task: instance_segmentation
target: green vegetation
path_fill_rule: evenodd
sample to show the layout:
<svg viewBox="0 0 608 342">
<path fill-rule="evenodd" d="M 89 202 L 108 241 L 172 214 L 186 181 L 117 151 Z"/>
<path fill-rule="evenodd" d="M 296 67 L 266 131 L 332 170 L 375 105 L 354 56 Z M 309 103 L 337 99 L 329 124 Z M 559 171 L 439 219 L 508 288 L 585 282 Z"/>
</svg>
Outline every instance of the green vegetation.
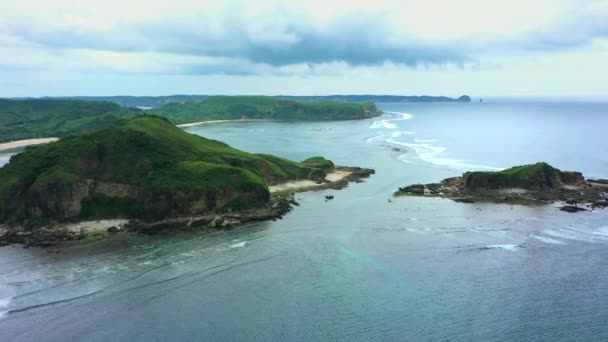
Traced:
<svg viewBox="0 0 608 342">
<path fill-rule="evenodd" d="M 334 169 L 335 167 L 334 163 L 332 161 L 320 156 L 316 156 L 318 157 L 312 157 L 302 161 L 303 164 L 318 168 L 323 170 L 326 172 L 328 172 Z"/>
<path fill-rule="evenodd" d="M 559 186 L 561 181 L 561 171 L 544 162 L 539 163 L 514 167 L 497 172 L 468 172 L 463 175 L 464 184 L 466 188 L 483 188 L 490 189 L 513 188 L 535 189 L 544 188 L 554 188 Z"/>
<path fill-rule="evenodd" d="M 324 169 L 332 162 L 319 157 L 300 163 L 269 155 L 253 154 L 235 149 L 221 142 L 186 133 L 163 118 L 150 115 L 143 115 L 118 121 L 114 126 L 91 133 L 68 136 L 50 144 L 30 147 L 20 154 L 14 156 L 9 163 L 0 169 L 0 222 L 15 222 L 36 225 L 46 221 L 69 221 L 120 217 L 154 220 L 183 215 L 193 215 L 218 210 L 236 210 L 264 206 L 269 199 L 268 185 L 292 179 L 321 179 L 325 177 Z"/>
<path fill-rule="evenodd" d="M 142 113 L 141 109 L 120 107 L 117 103 L 86 100 L 56 99 L 32 99 L 16 100 L 0 99 L 0 142 L 34 138 L 60 137 L 76 133 L 91 131 L 111 126 L 119 120 L 133 117 Z M 212 96 L 198 102 L 170 103 L 162 107 L 150 110 L 153 114 L 164 117 L 177 124 L 211 120 L 248 118 L 253 119 L 292 120 L 337 120 L 362 119 L 381 114 L 373 102 L 353 103 L 325 102 L 299 102 L 272 97 L 258 96 Z"/>
<path fill-rule="evenodd" d="M 381 114 L 373 102 L 353 103 L 325 102 L 300 102 L 265 96 L 212 96 L 198 102 L 172 103 L 150 111 L 154 114 L 165 117 L 177 124 L 212 120 L 251 119 L 264 119 L 298 121 L 311 120 L 338 120 L 361 119 L 372 117 Z"/>
<path fill-rule="evenodd" d="M 54 100 L 46 99 L 16 100 L 0 99 L 0 142 L 33 138 L 56 137 L 108 127 L 120 119 L 131 117 L 139 113 L 139 110 L 131 108 L 124 108 L 112 102 L 84 101 L 80 100 Z"/>
</svg>

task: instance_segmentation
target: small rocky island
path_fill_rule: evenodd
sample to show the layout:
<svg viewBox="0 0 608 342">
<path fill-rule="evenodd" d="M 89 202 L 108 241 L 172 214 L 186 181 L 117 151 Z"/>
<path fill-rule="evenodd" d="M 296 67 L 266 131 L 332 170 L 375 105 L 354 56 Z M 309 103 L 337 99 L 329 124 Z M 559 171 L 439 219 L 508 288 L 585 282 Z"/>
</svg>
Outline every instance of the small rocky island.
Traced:
<svg viewBox="0 0 608 342">
<path fill-rule="evenodd" d="M 442 197 L 465 203 L 484 202 L 504 203 L 530 205 L 558 202 L 564 202 L 568 204 L 560 208 L 565 211 L 573 212 L 587 210 L 578 204 L 584 204 L 591 207 L 608 207 L 608 184 L 601 180 L 586 180 L 580 172 L 562 171 L 544 162 L 534 164 L 519 166 L 496 172 L 468 172 L 459 177 L 448 178 L 438 183 L 412 185 L 400 188 L 395 192 L 395 196 L 409 195 Z"/>
<path fill-rule="evenodd" d="M 125 230 L 152 232 L 168 228 L 225 227 L 249 221 L 279 218 L 290 210 L 295 203 L 292 192 L 314 189 L 344 187 L 349 181 L 356 181 L 373 173 L 370 169 L 338 167 L 325 158 L 317 157 L 297 162 L 270 155 L 248 153 L 231 147 L 227 144 L 188 133 L 178 128 L 166 119 L 151 115 L 143 115 L 119 121 L 111 127 L 90 133 L 68 136 L 50 144 L 30 147 L 20 154 L 13 156 L 8 164 L 0 169 L 0 245 L 19 243 L 30 245 L 49 245 L 58 240 L 80 238 L 91 233 L 97 234 Z M 297 188 L 287 186 L 282 191 L 270 192 L 269 187 L 296 182 Z"/>
</svg>

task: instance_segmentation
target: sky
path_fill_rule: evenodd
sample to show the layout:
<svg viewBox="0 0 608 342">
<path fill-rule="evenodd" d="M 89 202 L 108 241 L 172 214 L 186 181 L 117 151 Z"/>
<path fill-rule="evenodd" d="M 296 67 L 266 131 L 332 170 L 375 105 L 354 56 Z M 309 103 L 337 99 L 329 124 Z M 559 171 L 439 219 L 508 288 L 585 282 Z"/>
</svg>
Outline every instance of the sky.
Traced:
<svg viewBox="0 0 608 342">
<path fill-rule="evenodd" d="M 608 96 L 608 0 L 416 0 L 347 0 L 236 1 L 178 0 L 165 1 L 117 0 L 92 1 L 44 0 L 0 0 L 0 97 L 33 96 L 213 94 L 315 95 L 354 94 L 509 96 L 516 97 L 538 96 L 603 98 Z"/>
</svg>

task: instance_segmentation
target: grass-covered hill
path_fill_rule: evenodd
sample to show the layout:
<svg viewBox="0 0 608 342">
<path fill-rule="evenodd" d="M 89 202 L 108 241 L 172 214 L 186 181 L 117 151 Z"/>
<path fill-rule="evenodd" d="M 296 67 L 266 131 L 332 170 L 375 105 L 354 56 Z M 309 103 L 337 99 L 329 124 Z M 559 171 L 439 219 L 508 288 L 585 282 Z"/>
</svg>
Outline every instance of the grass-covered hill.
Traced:
<svg viewBox="0 0 608 342">
<path fill-rule="evenodd" d="M 563 172 L 556 168 L 544 162 L 540 162 L 534 164 L 518 166 L 495 172 L 468 172 L 463 175 L 462 180 L 465 188 L 473 189 L 477 188 L 490 189 L 506 189 L 511 188 L 534 189 L 548 189 L 560 187 L 562 183 L 571 183 L 570 178 L 578 180 L 579 177 L 574 177 L 572 172 Z M 582 174 L 579 179 L 582 180 Z"/>
<path fill-rule="evenodd" d="M 243 118 L 252 119 L 268 119 L 293 121 L 316 120 L 340 120 L 363 119 L 379 115 L 381 113 L 373 102 L 353 103 L 325 102 L 303 102 L 263 96 L 211 96 L 202 101 L 170 104 L 150 110 L 155 114 L 166 118 L 177 124 L 202 121 L 239 119 Z"/>
<path fill-rule="evenodd" d="M 32 138 L 59 137 L 74 133 L 93 130 L 109 126 L 121 118 L 131 117 L 139 113 L 139 110 L 131 108 L 124 108 L 113 102 L 105 102 L 76 100 L 36 99 L 18 100 L 0 99 L 0 142 Z"/>
<path fill-rule="evenodd" d="M 54 99 L 26 99 L 18 100 L 0 99 L 0 142 L 34 138 L 61 137 L 70 134 L 90 131 L 107 127 L 122 119 L 133 117 L 143 112 L 139 109 L 123 107 L 113 102 L 104 102 L 88 100 Z M 248 118 L 261 119 L 288 120 L 335 120 L 362 119 L 381 114 L 374 103 L 300 102 L 262 96 L 213 96 L 197 102 L 173 103 L 151 110 L 153 114 L 164 117 L 177 124 L 211 120 Z"/>
<path fill-rule="evenodd" d="M 61 222 L 108 218 L 135 218 L 145 220 L 157 220 L 169 217 L 201 214 L 216 211 L 256 208 L 267 204 L 270 198 L 268 185 L 291 179 L 322 179 L 332 163 L 322 158 L 314 158 L 300 163 L 269 155 L 252 154 L 235 149 L 224 143 L 184 132 L 164 118 L 148 115 L 118 121 L 112 126 L 95 132 L 68 136 L 50 144 L 30 147 L 20 154 L 13 156 L 10 162 L 0 169 L 0 223 L 25 223 L 33 226 L 51 221 Z"/>
</svg>

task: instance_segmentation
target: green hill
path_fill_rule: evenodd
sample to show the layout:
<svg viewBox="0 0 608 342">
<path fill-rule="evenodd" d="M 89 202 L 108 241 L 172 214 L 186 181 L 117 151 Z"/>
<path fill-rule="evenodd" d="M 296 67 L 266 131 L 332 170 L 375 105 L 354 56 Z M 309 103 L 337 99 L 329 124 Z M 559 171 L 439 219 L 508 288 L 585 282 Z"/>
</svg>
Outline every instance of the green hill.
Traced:
<svg viewBox="0 0 608 342">
<path fill-rule="evenodd" d="M 555 188 L 561 186 L 562 172 L 558 169 L 544 162 L 540 162 L 534 164 L 518 166 L 496 172 L 468 172 L 464 174 L 462 178 L 465 187 L 470 189 L 477 188 L 492 189 L 515 188 L 532 189 Z"/>
<path fill-rule="evenodd" d="M 249 209 L 266 205 L 270 198 L 268 185 L 292 179 L 322 179 L 332 163 L 319 157 L 300 163 L 269 155 L 252 154 L 232 148 L 226 144 L 187 133 L 162 118 L 147 114 L 129 119 L 121 120 L 110 127 L 91 133 L 68 136 L 47 145 L 29 147 L 22 153 L 14 156 L 9 163 L 0 169 L 0 223 L 23 223 L 34 226 L 52 221 L 62 222 L 106 218 L 134 218 L 151 221 L 171 217 L 201 214 L 215 211 Z"/>
<path fill-rule="evenodd" d="M 143 112 L 139 109 L 122 107 L 115 103 L 86 100 L 56 99 L 26 99 L 18 100 L 0 99 L 0 142 L 34 138 L 60 137 L 75 133 L 90 131 L 107 127 L 121 119 L 130 118 Z M 262 96 L 213 96 L 198 102 L 173 103 L 151 110 L 153 114 L 164 117 L 177 124 L 211 120 L 248 118 L 259 119 L 290 120 L 337 120 L 362 119 L 381 114 L 374 103 L 300 102 Z"/>
<path fill-rule="evenodd" d="M 0 142 L 32 138 L 59 137 L 74 133 L 89 131 L 109 126 L 121 118 L 132 117 L 141 111 L 131 108 L 124 108 L 113 102 L 101 102 L 97 101 L 42 99 L 14 100 L 0 99 Z"/>
<path fill-rule="evenodd" d="M 353 103 L 325 102 L 303 102 L 263 96 L 211 96 L 202 101 L 181 103 L 171 103 L 155 109 L 150 110 L 150 112 L 168 119 L 177 124 L 213 120 L 226 120 L 246 118 L 251 119 L 265 119 L 295 121 L 316 120 L 344 120 L 369 118 L 381 114 L 373 102 Z"/>
</svg>

